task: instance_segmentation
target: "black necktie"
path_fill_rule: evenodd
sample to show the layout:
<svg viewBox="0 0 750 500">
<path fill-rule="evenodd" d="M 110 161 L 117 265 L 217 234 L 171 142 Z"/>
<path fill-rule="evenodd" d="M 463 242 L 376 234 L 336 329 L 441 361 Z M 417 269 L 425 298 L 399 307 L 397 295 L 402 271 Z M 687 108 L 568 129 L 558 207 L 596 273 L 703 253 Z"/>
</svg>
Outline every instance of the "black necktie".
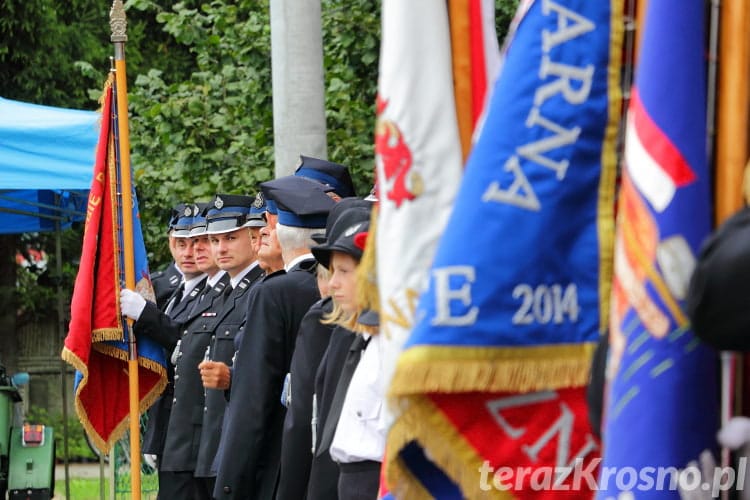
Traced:
<svg viewBox="0 0 750 500">
<path fill-rule="evenodd" d="M 213 289 L 214 288 L 210 285 L 206 285 L 204 289 L 200 295 L 198 301 L 201 302 Z"/>
<path fill-rule="evenodd" d="M 185 283 L 182 282 L 168 303 L 167 307 L 165 309 L 165 313 L 168 315 L 181 300 L 184 292 L 185 287 Z"/>
<path fill-rule="evenodd" d="M 333 439 L 348 388 L 355 370 L 361 358 L 363 352 L 369 340 L 358 334 L 353 340 L 344 362 L 332 401 L 331 406 L 325 421 L 319 447 L 316 452 L 317 456 L 329 449 Z"/>
</svg>

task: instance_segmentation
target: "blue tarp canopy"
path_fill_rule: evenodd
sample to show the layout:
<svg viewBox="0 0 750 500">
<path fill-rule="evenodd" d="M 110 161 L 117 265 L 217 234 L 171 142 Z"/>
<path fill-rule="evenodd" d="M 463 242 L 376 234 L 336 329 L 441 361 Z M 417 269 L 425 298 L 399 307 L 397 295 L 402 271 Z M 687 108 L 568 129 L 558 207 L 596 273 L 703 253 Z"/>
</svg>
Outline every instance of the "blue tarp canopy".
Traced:
<svg viewBox="0 0 750 500">
<path fill-rule="evenodd" d="M 73 221 L 84 220 L 88 193 L 91 184 L 99 129 L 99 112 L 65 109 L 26 103 L 0 98 L 0 234 L 45 231 L 68 227 Z"/>
</svg>

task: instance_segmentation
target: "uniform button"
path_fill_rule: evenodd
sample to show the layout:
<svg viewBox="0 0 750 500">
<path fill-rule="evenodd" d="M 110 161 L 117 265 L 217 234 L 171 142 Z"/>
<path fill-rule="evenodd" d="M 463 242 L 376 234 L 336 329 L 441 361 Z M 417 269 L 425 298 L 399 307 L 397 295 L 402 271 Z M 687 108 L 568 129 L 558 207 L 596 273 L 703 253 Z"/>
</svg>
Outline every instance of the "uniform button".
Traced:
<svg viewBox="0 0 750 500">
<path fill-rule="evenodd" d="M 223 488 L 223 492 L 228 494 L 231 493 L 231 487 L 227 486 L 224 486 Z"/>
<path fill-rule="evenodd" d="M 203 409 L 204 413 L 207 412 L 208 409 L 205 405 Z"/>
<path fill-rule="evenodd" d="M 362 413 L 361 411 L 357 411 L 356 414 L 357 416 L 361 418 L 362 417 Z"/>
<path fill-rule="evenodd" d="M 179 380 L 179 375 L 175 373 L 174 378 L 175 381 Z"/>
<path fill-rule="evenodd" d="M 224 335 L 227 336 L 229 335 L 229 331 L 227 331 L 229 330 L 225 331 Z"/>
<path fill-rule="evenodd" d="M 177 398 L 175 398 L 177 397 L 173 398 L 173 404 L 176 404 L 177 402 Z"/>
<path fill-rule="evenodd" d="M 185 330 L 183 332 L 183 336 L 185 336 L 188 332 L 189 331 Z"/>
</svg>

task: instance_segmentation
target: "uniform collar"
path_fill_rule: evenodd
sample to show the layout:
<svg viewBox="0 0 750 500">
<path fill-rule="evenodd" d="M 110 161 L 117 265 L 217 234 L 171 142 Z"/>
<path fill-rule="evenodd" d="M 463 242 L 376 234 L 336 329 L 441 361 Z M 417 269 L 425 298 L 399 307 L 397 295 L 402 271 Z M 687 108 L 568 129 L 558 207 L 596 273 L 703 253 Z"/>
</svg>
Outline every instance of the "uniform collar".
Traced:
<svg viewBox="0 0 750 500">
<path fill-rule="evenodd" d="M 310 253 L 306 253 L 296 257 L 287 265 L 286 264 L 284 269 L 288 272 L 295 266 L 301 262 L 305 260 L 314 259 L 314 256 Z"/>
<path fill-rule="evenodd" d="M 230 279 L 230 284 L 234 289 L 240 281 L 253 269 L 258 265 L 258 261 L 256 260 L 241 272 L 236 275 Z"/>
</svg>

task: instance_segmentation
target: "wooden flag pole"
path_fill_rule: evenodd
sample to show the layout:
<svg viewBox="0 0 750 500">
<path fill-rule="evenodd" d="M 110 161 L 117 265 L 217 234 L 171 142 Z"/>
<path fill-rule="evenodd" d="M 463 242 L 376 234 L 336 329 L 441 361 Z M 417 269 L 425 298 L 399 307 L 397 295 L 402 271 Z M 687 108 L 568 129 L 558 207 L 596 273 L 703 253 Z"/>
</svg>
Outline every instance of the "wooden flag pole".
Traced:
<svg viewBox="0 0 750 500">
<path fill-rule="evenodd" d="M 748 76 L 750 64 L 750 39 L 747 35 L 750 25 L 750 6 L 745 2 L 721 2 L 718 101 L 715 174 L 715 206 L 716 210 L 715 219 L 717 226 L 743 206 L 742 188 L 744 168 L 748 158 Z"/>
<path fill-rule="evenodd" d="M 132 210 L 132 191 L 128 121 L 128 109 L 125 52 L 127 20 L 122 0 L 114 0 L 110 13 L 111 39 L 114 46 L 117 122 L 119 141 L 118 159 L 120 168 L 123 247 L 123 255 L 126 289 L 135 290 L 134 252 Z M 132 319 L 128 319 L 128 333 L 129 357 L 128 361 L 129 387 L 131 499 L 141 499 L 140 452 L 140 421 L 139 400 L 138 357 Z"/>
<path fill-rule="evenodd" d="M 719 225 L 743 206 L 742 181 L 748 154 L 748 90 L 747 79 L 750 60 L 750 41 L 747 36 L 747 31 L 750 27 L 750 9 L 746 2 L 722 2 L 719 23 L 718 82 L 716 124 L 716 133 L 713 149 L 715 153 L 714 173 L 715 177 L 715 224 Z M 742 409 L 741 390 L 743 382 L 741 357 L 732 352 L 722 351 L 721 356 L 722 371 L 721 424 L 726 424 L 735 412 Z M 722 448 L 721 465 L 727 468 L 731 461 L 729 449 Z M 719 10 L 718 0 L 712 0 L 712 12 Z M 737 403 L 733 404 L 733 393 L 739 388 Z M 722 498 L 727 499 L 728 492 L 723 492 Z M 712 60 L 717 55 L 712 50 Z"/>
</svg>

